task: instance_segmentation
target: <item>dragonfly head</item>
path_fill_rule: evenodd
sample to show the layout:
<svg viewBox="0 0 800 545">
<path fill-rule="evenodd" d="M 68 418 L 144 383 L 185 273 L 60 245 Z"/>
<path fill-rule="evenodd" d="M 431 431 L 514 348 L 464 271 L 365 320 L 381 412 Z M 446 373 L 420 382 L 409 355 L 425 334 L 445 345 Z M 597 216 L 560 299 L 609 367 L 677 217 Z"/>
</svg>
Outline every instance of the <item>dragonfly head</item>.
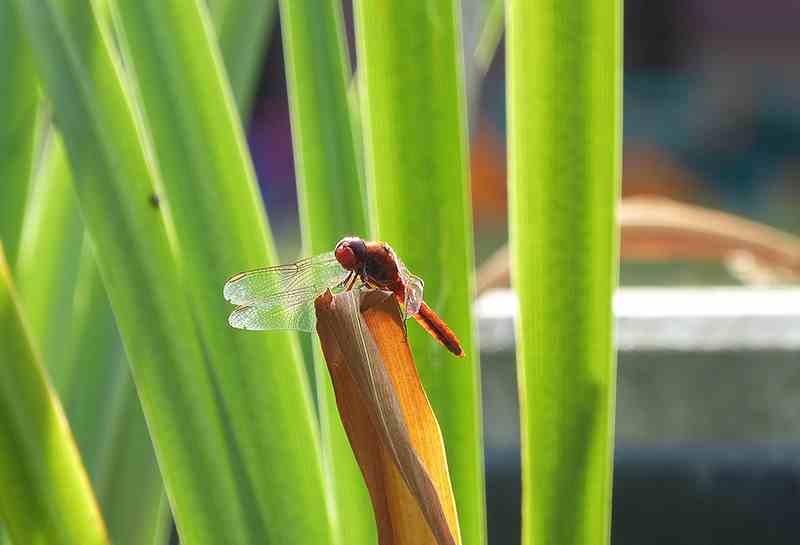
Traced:
<svg viewBox="0 0 800 545">
<path fill-rule="evenodd" d="M 361 238 L 355 237 L 346 237 L 338 242 L 335 249 L 335 256 L 337 260 L 344 269 L 352 271 L 358 271 L 363 263 L 367 253 L 366 244 Z"/>
</svg>

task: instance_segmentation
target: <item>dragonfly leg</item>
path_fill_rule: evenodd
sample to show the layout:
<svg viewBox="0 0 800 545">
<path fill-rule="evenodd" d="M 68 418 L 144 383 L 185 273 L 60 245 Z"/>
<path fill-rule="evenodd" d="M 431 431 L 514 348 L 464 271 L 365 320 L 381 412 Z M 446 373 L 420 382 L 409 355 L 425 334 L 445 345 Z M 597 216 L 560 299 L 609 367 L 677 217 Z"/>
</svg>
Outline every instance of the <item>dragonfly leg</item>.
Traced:
<svg viewBox="0 0 800 545">
<path fill-rule="evenodd" d="M 347 284 L 345 290 L 346 291 L 350 291 L 353 287 L 358 276 L 355 273 L 351 272 L 347 279 L 345 281 Z"/>
<path fill-rule="evenodd" d="M 350 283 L 354 273 L 350 272 L 343 280 L 339 282 L 334 286 L 331 288 L 337 290 L 341 288 L 345 291 L 349 290 L 350 289 L 345 286 Z"/>
</svg>

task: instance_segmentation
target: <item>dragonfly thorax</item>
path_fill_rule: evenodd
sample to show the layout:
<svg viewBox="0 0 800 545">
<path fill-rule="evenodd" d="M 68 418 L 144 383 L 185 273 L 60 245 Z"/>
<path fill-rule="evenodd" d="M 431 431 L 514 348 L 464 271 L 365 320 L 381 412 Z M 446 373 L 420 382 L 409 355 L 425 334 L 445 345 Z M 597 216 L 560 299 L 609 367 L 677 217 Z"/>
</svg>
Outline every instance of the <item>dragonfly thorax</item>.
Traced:
<svg viewBox="0 0 800 545">
<path fill-rule="evenodd" d="M 381 247 L 369 253 L 365 259 L 362 271 L 362 275 L 367 283 L 383 289 L 387 289 L 394 292 L 398 287 L 399 282 L 397 265 L 391 253 L 384 248 L 386 247 Z"/>
</svg>

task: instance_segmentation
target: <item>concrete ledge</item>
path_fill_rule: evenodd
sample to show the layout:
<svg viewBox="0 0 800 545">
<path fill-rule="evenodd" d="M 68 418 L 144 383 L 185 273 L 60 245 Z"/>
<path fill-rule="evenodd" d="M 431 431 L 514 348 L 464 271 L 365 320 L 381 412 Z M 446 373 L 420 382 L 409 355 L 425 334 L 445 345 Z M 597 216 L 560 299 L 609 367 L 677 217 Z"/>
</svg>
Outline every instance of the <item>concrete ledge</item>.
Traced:
<svg viewBox="0 0 800 545">
<path fill-rule="evenodd" d="M 614 304 L 617 323 L 617 347 L 624 352 L 665 350 L 688 352 L 749 350 L 800 351 L 800 288 L 770 288 L 720 287 L 716 288 L 620 288 L 616 294 Z M 516 298 L 510 290 L 496 290 L 483 295 L 476 303 L 480 349 L 486 352 L 507 352 L 514 350 L 514 331 L 513 322 L 516 311 Z"/>
</svg>

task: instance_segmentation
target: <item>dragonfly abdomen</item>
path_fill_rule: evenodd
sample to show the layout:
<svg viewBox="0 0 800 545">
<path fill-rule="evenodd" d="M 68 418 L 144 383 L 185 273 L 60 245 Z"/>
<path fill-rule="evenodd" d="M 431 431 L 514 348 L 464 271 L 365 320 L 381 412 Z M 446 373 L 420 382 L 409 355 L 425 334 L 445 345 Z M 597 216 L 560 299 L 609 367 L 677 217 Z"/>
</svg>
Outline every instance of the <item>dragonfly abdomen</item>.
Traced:
<svg viewBox="0 0 800 545">
<path fill-rule="evenodd" d="M 438 341 L 453 354 L 458 357 L 462 357 L 464 353 L 459 341 L 453 332 L 444 322 L 426 303 L 422 302 L 419 309 L 418 313 L 412 315 L 421 326 Z"/>
</svg>

